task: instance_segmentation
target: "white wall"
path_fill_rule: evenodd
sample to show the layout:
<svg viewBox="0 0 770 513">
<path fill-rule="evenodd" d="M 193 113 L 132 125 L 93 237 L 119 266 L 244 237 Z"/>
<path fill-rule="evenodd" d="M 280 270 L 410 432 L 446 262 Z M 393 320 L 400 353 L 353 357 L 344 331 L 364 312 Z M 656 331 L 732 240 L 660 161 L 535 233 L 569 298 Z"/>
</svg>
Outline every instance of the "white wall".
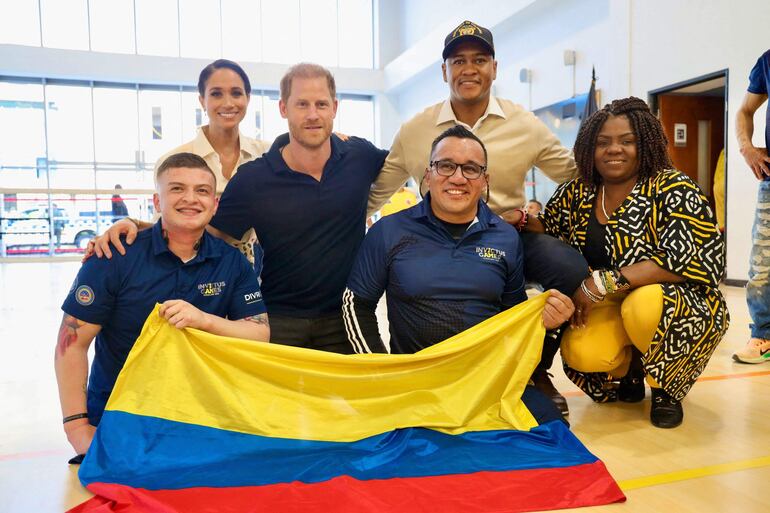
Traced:
<svg viewBox="0 0 770 513">
<path fill-rule="evenodd" d="M 679 0 L 675 1 L 650 0 L 643 2 L 637 1 L 633 3 L 632 61 L 631 66 L 632 92 L 637 95 L 646 95 L 647 91 L 718 70 L 729 69 L 728 92 L 727 169 L 727 237 L 728 261 L 727 278 L 732 279 L 746 279 L 751 245 L 751 230 L 756 202 L 757 183 L 738 151 L 734 128 L 735 114 L 746 91 L 749 71 L 761 54 L 770 47 L 767 24 L 770 19 L 770 2 L 760 0 L 716 1 Z M 756 113 L 754 144 L 764 147 L 765 105 Z"/>
<path fill-rule="evenodd" d="M 478 17 L 470 19 L 490 28 L 494 33 L 498 64 L 495 93 L 535 109 L 570 97 L 573 93 L 572 69 L 563 65 L 563 51 L 568 48 L 577 52 L 576 93 L 585 93 L 590 85 L 591 66 L 595 65 L 603 103 L 632 94 L 646 100 L 649 91 L 723 69 L 729 69 L 729 117 L 727 159 L 728 261 L 727 278 L 746 279 L 757 184 L 735 147 L 734 114 L 746 90 L 748 72 L 760 54 L 770 46 L 767 29 L 770 18 L 770 2 L 759 0 L 542 0 L 531 2 L 508 0 L 512 7 L 504 19 L 486 20 L 485 16 L 491 9 L 500 12 L 500 1 L 465 2 L 461 9 L 458 2 L 443 0 L 423 0 L 419 2 L 404 2 L 399 6 L 402 19 L 400 41 L 411 48 L 410 60 L 414 61 L 414 48 L 428 48 L 421 36 L 439 25 L 455 26 L 468 17 L 468 4 L 477 9 Z M 448 91 L 440 76 L 440 55 L 438 51 L 434 58 L 423 54 L 423 66 L 410 78 L 387 90 L 381 101 L 392 109 L 392 116 L 382 119 L 381 142 L 390 142 L 399 124 L 423 108 L 447 97 Z M 764 107 L 755 118 L 755 144 L 764 145 Z M 529 105 L 529 87 L 518 80 L 521 67 L 533 70 L 532 99 Z M 390 74 L 397 75 L 404 64 L 397 59 L 384 63 L 386 84 Z"/>
</svg>

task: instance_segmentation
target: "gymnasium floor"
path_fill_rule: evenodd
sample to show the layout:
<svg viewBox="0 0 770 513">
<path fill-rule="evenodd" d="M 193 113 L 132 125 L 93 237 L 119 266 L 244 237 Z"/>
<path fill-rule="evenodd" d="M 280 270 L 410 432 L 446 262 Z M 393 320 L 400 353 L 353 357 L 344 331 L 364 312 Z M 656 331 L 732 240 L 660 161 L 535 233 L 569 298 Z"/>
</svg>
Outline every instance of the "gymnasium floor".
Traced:
<svg viewBox="0 0 770 513">
<path fill-rule="evenodd" d="M 627 503 L 568 511 L 619 513 L 643 512 L 706 513 L 740 512 L 749 513 L 770 512 L 770 494 L 766 493 L 770 475 L 770 400 L 770 365 L 748 366 L 733 363 L 729 356 L 748 339 L 748 317 L 743 290 L 725 286 L 733 324 L 703 376 L 685 400 L 685 422 L 674 430 L 658 430 L 649 424 L 649 398 L 641 404 L 595 405 L 574 387 L 555 364 L 556 384 L 569 398 L 572 429 L 592 452 L 603 460 L 628 496 Z M 76 468 L 67 467 L 66 460 L 73 454 L 63 434 L 53 367 L 53 349 L 61 315 L 59 308 L 77 270 L 78 263 L 0 264 L 0 513 L 61 512 L 90 497 L 77 481 Z"/>
</svg>

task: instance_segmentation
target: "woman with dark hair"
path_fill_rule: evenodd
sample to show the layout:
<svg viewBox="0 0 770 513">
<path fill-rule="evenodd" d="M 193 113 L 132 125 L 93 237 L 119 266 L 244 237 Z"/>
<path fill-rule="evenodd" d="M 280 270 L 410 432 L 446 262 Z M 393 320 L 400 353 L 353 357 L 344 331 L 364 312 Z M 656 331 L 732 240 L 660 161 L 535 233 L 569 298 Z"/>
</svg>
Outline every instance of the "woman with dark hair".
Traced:
<svg viewBox="0 0 770 513">
<path fill-rule="evenodd" d="M 531 220 L 526 229 L 547 233 L 566 241 L 582 252 L 592 270 L 572 298 L 576 309 L 562 340 L 561 350 L 567 376 L 596 402 L 624 401 L 637 402 L 645 398 L 644 376 L 652 388 L 651 423 L 660 428 L 678 427 L 684 417 L 681 402 L 707 364 L 729 325 L 729 314 L 718 284 L 724 272 L 724 242 L 707 201 L 696 183 L 673 167 L 662 127 L 643 100 L 632 97 L 612 102 L 586 120 L 577 136 L 574 151 L 580 177 L 559 186 L 540 217 Z"/>
<path fill-rule="evenodd" d="M 207 115 L 209 123 L 198 128 L 195 139 L 169 151 L 156 161 L 155 170 L 171 155 L 179 153 L 192 153 L 203 158 L 214 173 L 217 180 L 217 194 L 221 195 L 227 183 L 235 174 L 240 165 L 258 158 L 269 149 L 270 143 L 246 136 L 239 129 L 240 122 L 244 119 L 250 99 L 251 84 L 244 70 L 235 62 L 225 59 L 219 59 L 207 65 L 200 73 L 198 83 L 199 101 Z M 127 234 L 127 241 L 132 242 L 137 231 L 151 227 L 153 223 L 128 218 L 117 222 L 103 235 L 91 241 L 86 249 L 84 260 L 92 254 L 92 249 L 101 257 L 103 253 L 110 254 L 109 243 L 113 244 L 119 251 L 123 248 L 118 236 Z M 253 264 L 255 259 L 253 243 L 257 240 L 251 229 L 238 244 L 239 248 Z"/>
<path fill-rule="evenodd" d="M 194 153 L 202 157 L 217 176 L 217 192 L 221 193 L 240 165 L 260 156 L 269 149 L 270 144 L 244 135 L 239 129 L 240 122 L 244 119 L 250 99 L 251 85 L 248 77 L 243 69 L 235 62 L 220 58 L 206 66 L 200 73 L 198 83 L 199 101 L 207 115 L 209 123 L 198 128 L 196 138 L 172 150 L 159 158 L 156 164 L 156 168 L 171 154 L 186 152 Z"/>
</svg>

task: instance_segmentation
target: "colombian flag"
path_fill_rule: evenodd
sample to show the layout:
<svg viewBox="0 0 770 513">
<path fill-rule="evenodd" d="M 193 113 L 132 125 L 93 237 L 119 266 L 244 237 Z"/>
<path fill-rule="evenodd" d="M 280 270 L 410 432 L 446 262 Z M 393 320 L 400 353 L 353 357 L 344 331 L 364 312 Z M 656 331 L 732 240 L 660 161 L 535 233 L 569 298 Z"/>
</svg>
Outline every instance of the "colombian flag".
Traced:
<svg viewBox="0 0 770 513">
<path fill-rule="evenodd" d="M 118 379 L 95 438 L 79 471 L 81 482 L 96 495 L 72 512 L 307 512 L 515 512 L 597 505 L 626 500 L 601 461 L 591 454 L 559 420 L 539 426 L 520 397 L 539 358 L 543 330 L 540 317 L 546 295 L 541 295 L 415 355 L 342 355 L 216 336 L 192 329 L 177 330 L 158 316 L 157 309 L 150 315 Z"/>
</svg>

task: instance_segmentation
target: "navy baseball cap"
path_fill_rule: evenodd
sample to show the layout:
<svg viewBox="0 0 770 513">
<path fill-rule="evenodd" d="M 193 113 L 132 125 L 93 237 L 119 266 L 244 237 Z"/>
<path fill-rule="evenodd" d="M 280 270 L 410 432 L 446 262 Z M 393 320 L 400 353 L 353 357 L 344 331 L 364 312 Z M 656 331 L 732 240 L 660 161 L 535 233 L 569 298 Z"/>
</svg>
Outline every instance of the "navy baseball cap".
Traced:
<svg viewBox="0 0 770 513">
<path fill-rule="evenodd" d="M 442 53 L 442 57 L 445 61 L 457 44 L 467 41 L 476 41 L 489 50 L 493 58 L 495 54 L 492 34 L 489 30 L 470 21 L 466 20 L 459 25 L 451 32 L 446 36 L 444 49 Z"/>
</svg>

